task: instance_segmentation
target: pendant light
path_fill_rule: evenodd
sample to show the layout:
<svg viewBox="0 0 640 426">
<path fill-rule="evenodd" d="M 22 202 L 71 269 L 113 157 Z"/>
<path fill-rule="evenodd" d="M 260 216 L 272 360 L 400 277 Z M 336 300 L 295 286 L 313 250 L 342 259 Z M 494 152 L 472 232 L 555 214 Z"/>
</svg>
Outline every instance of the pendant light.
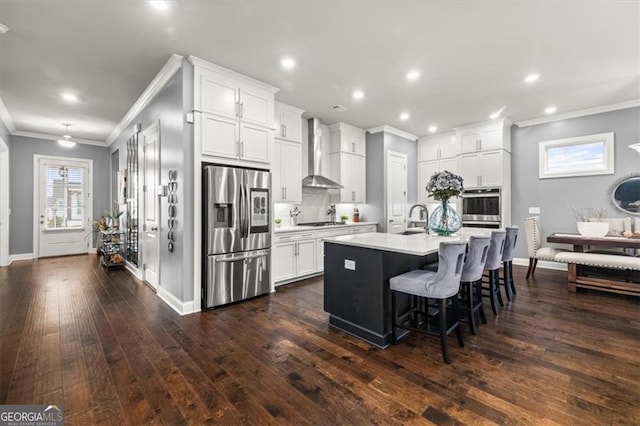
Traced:
<svg viewBox="0 0 640 426">
<path fill-rule="evenodd" d="M 62 124 L 65 126 L 65 134 L 63 135 L 63 139 L 58 139 L 58 144 L 66 148 L 71 148 L 75 146 L 76 142 L 71 141 L 71 136 L 69 133 L 68 129 L 71 124 L 65 123 Z"/>
</svg>

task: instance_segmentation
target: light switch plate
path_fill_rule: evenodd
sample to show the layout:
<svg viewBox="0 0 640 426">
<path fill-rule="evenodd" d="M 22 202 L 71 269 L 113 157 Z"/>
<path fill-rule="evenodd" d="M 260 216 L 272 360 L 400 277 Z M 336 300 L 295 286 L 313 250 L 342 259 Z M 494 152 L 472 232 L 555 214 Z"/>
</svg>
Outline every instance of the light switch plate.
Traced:
<svg viewBox="0 0 640 426">
<path fill-rule="evenodd" d="M 540 207 L 529 207 L 529 214 L 540 214 Z"/>
<path fill-rule="evenodd" d="M 344 262 L 344 268 L 348 270 L 352 270 L 355 271 L 355 267 L 356 265 L 355 261 L 347 259 L 345 259 Z"/>
</svg>

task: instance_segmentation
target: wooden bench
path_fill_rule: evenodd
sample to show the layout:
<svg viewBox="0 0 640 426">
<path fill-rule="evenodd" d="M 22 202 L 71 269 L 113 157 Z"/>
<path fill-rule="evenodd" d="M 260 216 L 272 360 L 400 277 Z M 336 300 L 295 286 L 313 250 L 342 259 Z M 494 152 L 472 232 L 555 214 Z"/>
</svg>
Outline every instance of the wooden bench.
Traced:
<svg viewBox="0 0 640 426">
<path fill-rule="evenodd" d="M 587 266 L 610 269 L 626 270 L 630 272 L 629 276 L 631 276 L 631 271 L 640 271 L 640 257 L 590 253 L 572 252 L 560 252 L 555 256 L 554 260 L 558 262 L 563 262 L 568 264 L 568 290 L 574 292 L 579 287 L 629 295 L 640 296 L 640 282 L 625 281 L 621 279 L 613 279 L 601 277 L 592 277 L 581 274 L 579 266 Z"/>
</svg>

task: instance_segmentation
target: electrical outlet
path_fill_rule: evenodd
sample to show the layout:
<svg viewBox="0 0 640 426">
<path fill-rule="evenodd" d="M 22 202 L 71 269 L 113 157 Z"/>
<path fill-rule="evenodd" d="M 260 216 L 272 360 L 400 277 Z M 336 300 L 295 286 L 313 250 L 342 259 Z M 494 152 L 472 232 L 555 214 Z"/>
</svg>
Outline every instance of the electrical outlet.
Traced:
<svg viewBox="0 0 640 426">
<path fill-rule="evenodd" d="M 529 207 L 529 214 L 540 214 L 540 207 Z"/>
<path fill-rule="evenodd" d="M 344 268 L 348 270 L 352 270 L 355 271 L 356 267 L 356 265 L 355 261 L 347 259 L 345 259 L 344 262 Z"/>
</svg>

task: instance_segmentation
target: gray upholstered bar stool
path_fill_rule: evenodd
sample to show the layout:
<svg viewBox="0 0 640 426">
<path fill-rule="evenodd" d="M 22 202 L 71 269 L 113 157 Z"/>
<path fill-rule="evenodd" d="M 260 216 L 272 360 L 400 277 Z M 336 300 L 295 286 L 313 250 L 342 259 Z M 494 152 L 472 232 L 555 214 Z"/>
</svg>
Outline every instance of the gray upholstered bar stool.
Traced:
<svg viewBox="0 0 640 426">
<path fill-rule="evenodd" d="M 472 334 L 477 334 L 477 328 L 476 324 L 475 313 L 479 312 L 480 318 L 483 323 L 487 323 L 483 307 L 482 286 L 482 278 L 489 251 L 490 237 L 481 237 L 471 236 L 468 243 L 468 247 L 461 276 L 461 281 L 460 292 L 464 300 L 470 328 Z"/>
<path fill-rule="evenodd" d="M 506 234 L 504 251 L 502 256 L 503 268 L 503 275 L 502 282 L 504 286 L 507 299 L 511 300 L 516 291 L 513 276 L 513 267 L 512 263 L 517 240 L 519 230 L 518 226 L 505 227 Z"/>
<path fill-rule="evenodd" d="M 437 272 L 422 270 L 415 270 L 393 277 L 389 280 L 392 298 L 392 343 L 396 344 L 397 338 L 396 329 L 399 328 L 440 335 L 442 355 L 445 362 L 450 363 L 447 340 L 447 336 L 455 330 L 459 345 L 464 346 L 459 325 L 457 299 L 467 243 L 463 241 L 453 241 L 439 243 L 439 259 Z M 411 305 L 407 311 L 398 316 L 397 297 L 398 292 L 411 295 Z M 438 322 L 437 333 L 434 329 L 432 321 L 435 317 L 429 315 L 429 307 L 426 299 L 438 299 Z M 447 308 L 451 299 L 451 306 L 452 320 L 448 321 Z"/>
<path fill-rule="evenodd" d="M 482 282 L 487 284 L 487 286 L 483 286 L 483 296 L 487 296 L 490 298 L 492 310 L 495 316 L 498 314 L 497 308 L 498 302 L 501 306 L 503 304 L 499 289 L 499 270 L 503 255 L 506 236 L 506 231 L 492 231 L 491 234 L 490 244 L 485 268 L 488 272 L 488 280 Z"/>
</svg>

